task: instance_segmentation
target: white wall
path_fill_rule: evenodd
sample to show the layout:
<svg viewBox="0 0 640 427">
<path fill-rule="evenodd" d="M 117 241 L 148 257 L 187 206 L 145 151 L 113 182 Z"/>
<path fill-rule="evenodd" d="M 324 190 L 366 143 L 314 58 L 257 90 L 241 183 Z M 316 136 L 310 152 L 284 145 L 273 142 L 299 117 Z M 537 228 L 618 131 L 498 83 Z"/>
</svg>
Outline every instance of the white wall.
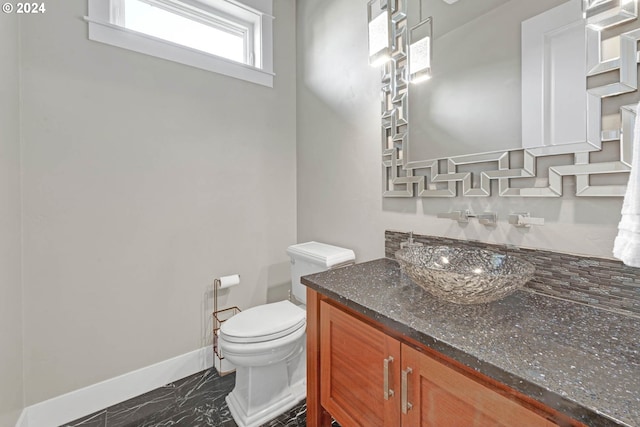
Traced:
<svg viewBox="0 0 640 427">
<path fill-rule="evenodd" d="M 14 15 L 0 14 L 0 237 L 0 427 L 14 426 L 23 406 L 22 355 L 22 301 L 21 278 L 21 242 L 20 233 L 21 227 L 19 118 L 19 85 L 18 18 Z"/>
<path fill-rule="evenodd" d="M 383 199 L 380 131 L 381 71 L 368 66 L 366 3 L 349 0 L 297 0 L 298 40 L 297 55 L 298 67 L 297 92 L 298 116 L 298 240 L 316 239 L 354 248 L 359 262 L 384 256 L 384 230 L 388 229 L 465 239 L 472 239 L 583 254 L 610 257 L 621 207 L 621 198 L 576 198 L 570 196 L 555 200 L 485 198 L 425 199 Z M 500 225 L 494 229 L 487 228 L 474 221 L 463 227 L 450 220 L 436 218 L 437 213 L 463 209 L 476 211 L 491 210 L 500 213 Z M 524 210 L 545 218 L 547 225 L 527 230 L 516 229 L 506 223 L 507 214 Z M 575 194 L 575 181 L 565 177 L 565 194 Z"/>
<path fill-rule="evenodd" d="M 296 242 L 295 191 L 295 3 L 290 0 L 275 0 L 275 88 L 267 88 L 87 40 L 86 1 L 48 2 L 46 14 L 22 20 L 22 117 L 24 217 L 25 383 L 27 405 L 202 347 L 210 343 L 211 284 L 214 277 L 240 272 L 242 284 L 223 296 L 223 302 L 244 308 L 265 302 L 268 290 L 290 280 L 285 247 Z"/>
</svg>

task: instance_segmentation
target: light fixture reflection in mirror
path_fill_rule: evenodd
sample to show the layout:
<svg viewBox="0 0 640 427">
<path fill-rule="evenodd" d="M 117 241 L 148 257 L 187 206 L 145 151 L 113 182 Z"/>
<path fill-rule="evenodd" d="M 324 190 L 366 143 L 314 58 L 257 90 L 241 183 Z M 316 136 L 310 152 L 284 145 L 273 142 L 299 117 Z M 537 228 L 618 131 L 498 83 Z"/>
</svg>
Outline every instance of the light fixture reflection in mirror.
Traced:
<svg viewBox="0 0 640 427">
<path fill-rule="evenodd" d="M 422 21 L 422 16 L 420 16 L 421 22 L 409 30 L 409 81 L 414 84 L 422 82 L 431 78 L 432 36 L 432 24 L 433 20 L 432 16 Z M 422 7 L 420 7 L 420 13 L 422 13 Z"/>
<path fill-rule="evenodd" d="M 390 27 L 390 17 L 386 0 L 372 0 L 367 3 L 368 21 L 369 62 L 371 66 L 377 67 L 387 62 L 391 59 Z"/>
</svg>

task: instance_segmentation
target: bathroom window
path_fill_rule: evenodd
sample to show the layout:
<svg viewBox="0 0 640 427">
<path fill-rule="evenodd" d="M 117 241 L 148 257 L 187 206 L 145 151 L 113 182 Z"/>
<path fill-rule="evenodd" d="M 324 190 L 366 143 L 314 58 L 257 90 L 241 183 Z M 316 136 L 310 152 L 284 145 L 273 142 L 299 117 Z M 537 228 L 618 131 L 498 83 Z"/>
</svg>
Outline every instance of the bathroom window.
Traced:
<svg viewBox="0 0 640 427">
<path fill-rule="evenodd" d="M 241 2 L 226 0 L 88 0 L 89 14 L 86 19 L 89 25 L 89 39 L 219 73 L 271 87 L 273 86 L 272 41 L 272 0 L 245 0 Z"/>
</svg>

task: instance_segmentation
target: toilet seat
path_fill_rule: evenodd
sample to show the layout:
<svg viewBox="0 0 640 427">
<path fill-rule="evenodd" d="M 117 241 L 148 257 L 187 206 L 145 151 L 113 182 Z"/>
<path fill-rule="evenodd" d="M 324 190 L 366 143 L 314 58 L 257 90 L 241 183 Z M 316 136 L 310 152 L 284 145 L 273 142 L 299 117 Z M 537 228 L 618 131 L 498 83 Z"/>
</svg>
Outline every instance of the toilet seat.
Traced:
<svg viewBox="0 0 640 427">
<path fill-rule="evenodd" d="M 306 311 L 288 301 L 279 302 L 257 306 L 237 314 L 223 323 L 220 331 L 225 340 L 232 343 L 256 343 L 274 340 L 291 334 L 306 326 Z"/>
</svg>

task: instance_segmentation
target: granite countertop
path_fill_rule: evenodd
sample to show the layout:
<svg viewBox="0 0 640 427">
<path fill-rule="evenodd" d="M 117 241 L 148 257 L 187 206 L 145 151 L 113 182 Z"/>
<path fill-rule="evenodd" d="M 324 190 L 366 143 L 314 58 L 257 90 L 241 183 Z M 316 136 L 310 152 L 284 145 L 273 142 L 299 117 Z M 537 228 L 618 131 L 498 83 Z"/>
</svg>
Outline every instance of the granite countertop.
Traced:
<svg viewBox="0 0 640 427">
<path fill-rule="evenodd" d="M 501 300 L 486 304 L 460 305 L 444 302 L 433 297 L 402 274 L 396 261 L 386 258 L 303 277 L 301 283 L 371 318 L 533 398 L 590 426 L 640 426 L 640 319 L 553 298 L 525 290 L 519 291 Z"/>
</svg>

